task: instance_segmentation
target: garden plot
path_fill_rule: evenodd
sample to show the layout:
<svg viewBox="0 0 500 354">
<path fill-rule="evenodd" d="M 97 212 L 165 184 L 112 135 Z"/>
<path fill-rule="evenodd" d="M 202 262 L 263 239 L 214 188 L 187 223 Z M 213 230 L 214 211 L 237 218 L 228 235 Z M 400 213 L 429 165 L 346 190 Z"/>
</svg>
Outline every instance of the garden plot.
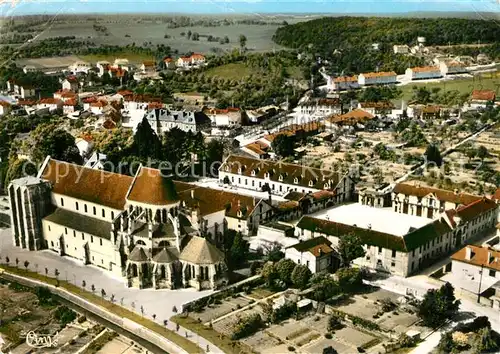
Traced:
<svg viewBox="0 0 500 354">
<path fill-rule="evenodd" d="M 252 348 L 255 352 L 262 353 L 264 352 L 282 345 L 283 341 L 270 335 L 264 331 L 259 331 L 253 335 L 248 337 L 241 340 L 242 342 Z M 279 353 L 279 351 L 274 351 L 274 353 Z"/>
<path fill-rule="evenodd" d="M 337 305 L 332 307 L 336 309 L 345 313 L 369 320 L 373 320 L 373 316 L 377 314 L 380 310 L 380 306 L 376 304 L 372 301 L 359 297 L 352 297 L 354 298 L 349 298 Z"/>
<path fill-rule="evenodd" d="M 387 331 L 391 331 L 391 330 L 395 331 L 399 333 L 406 333 L 408 330 L 408 328 L 419 321 L 419 319 L 416 315 L 412 314 L 402 311 L 394 311 L 396 312 L 385 313 L 380 319 L 376 321 L 383 330 Z"/>
<path fill-rule="evenodd" d="M 262 316 L 262 312 L 261 307 L 257 305 L 253 307 L 239 312 L 226 317 L 219 321 L 213 323 L 213 328 L 218 332 L 230 337 L 232 336 L 235 326 L 240 318 L 244 318 L 253 314 L 258 313 Z"/>
<path fill-rule="evenodd" d="M 339 341 L 344 343 L 348 343 L 355 347 L 364 347 L 375 340 L 377 338 L 373 336 L 359 330 L 349 327 L 345 327 L 341 329 L 334 332 L 334 338 L 339 340 Z"/>
<path fill-rule="evenodd" d="M 327 339 L 323 338 L 323 339 L 317 341 L 307 346 L 302 347 L 300 351 L 304 353 L 315 354 L 322 353 L 324 348 L 331 346 L 340 354 L 348 354 L 355 353 L 356 349 L 352 347 L 332 339 Z"/>
<path fill-rule="evenodd" d="M 202 323 L 206 323 L 217 319 L 232 312 L 242 308 L 250 304 L 254 300 L 251 300 L 242 296 L 239 296 L 235 298 L 229 297 L 219 304 L 215 304 L 205 307 L 202 312 L 190 312 L 189 315 L 192 318 L 196 320 L 200 319 Z"/>
</svg>

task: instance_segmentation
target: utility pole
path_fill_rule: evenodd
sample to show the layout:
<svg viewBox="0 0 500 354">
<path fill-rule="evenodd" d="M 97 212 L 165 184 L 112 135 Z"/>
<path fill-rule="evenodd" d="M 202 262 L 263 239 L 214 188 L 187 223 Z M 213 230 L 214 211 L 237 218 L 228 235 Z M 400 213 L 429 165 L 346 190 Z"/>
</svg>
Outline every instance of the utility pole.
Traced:
<svg viewBox="0 0 500 354">
<path fill-rule="evenodd" d="M 478 293 L 477 303 L 481 303 L 480 302 L 481 286 L 483 273 L 484 265 L 484 264 L 481 265 L 480 276 L 480 277 Z"/>
</svg>

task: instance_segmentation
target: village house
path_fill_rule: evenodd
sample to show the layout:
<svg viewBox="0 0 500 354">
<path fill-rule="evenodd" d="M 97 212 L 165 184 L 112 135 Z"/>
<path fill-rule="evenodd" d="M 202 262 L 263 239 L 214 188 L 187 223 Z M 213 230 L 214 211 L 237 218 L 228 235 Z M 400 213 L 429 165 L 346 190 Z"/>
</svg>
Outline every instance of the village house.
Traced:
<svg viewBox="0 0 500 354">
<path fill-rule="evenodd" d="M 375 116 L 390 116 L 392 112 L 392 111 L 395 107 L 393 103 L 389 101 L 380 101 L 378 102 L 359 102 L 358 104 L 358 108 Z"/>
<path fill-rule="evenodd" d="M 219 170 L 219 182 L 229 184 L 242 188 L 259 191 L 268 191 L 272 194 L 279 195 L 284 195 L 292 191 L 297 191 L 302 193 L 315 192 L 323 190 L 335 191 L 335 201 L 339 203 L 345 201 L 351 200 L 354 189 L 354 183 L 349 174 L 342 174 L 331 171 L 314 168 L 306 166 L 249 158 L 235 155 L 230 155 L 224 161 Z"/>
<path fill-rule="evenodd" d="M 163 59 L 164 64 L 166 69 L 170 69 L 171 70 L 176 68 L 176 63 L 174 59 L 170 57 L 167 57 Z"/>
<path fill-rule="evenodd" d="M 82 61 L 76 61 L 76 62 L 69 66 L 68 68 L 69 72 L 70 72 L 75 75 L 78 73 L 81 73 L 88 74 L 91 69 L 92 69 L 92 65 L 90 63 Z"/>
<path fill-rule="evenodd" d="M 397 84 L 397 77 L 396 73 L 391 71 L 392 72 L 377 72 L 363 73 L 358 75 L 358 82 L 360 86 L 370 85 L 385 84 Z"/>
<path fill-rule="evenodd" d="M 270 157 L 270 145 L 268 145 L 260 141 L 256 141 L 254 142 L 246 145 L 241 148 L 241 151 L 249 155 L 254 158 L 259 159 L 266 159 Z"/>
<path fill-rule="evenodd" d="M 105 73 L 107 74 L 108 69 L 110 65 L 110 62 L 106 61 L 98 61 L 96 64 L 96 66 L 98 70 L 98 77 L 102 77 Z"/>
<path fill-rule="evenodd" d="M 405 73 L 407 80 L 432 79 L 439 78 L 443 77 L 440 68 L 436 66 L 426 66 L 424 67 L 417 67 L 407 68 Z"/>
<path fill-rule="evenodd" d="M 473 288 L 475 293 L 479 290 L 479 294 L 483 294 L 483 292 L 491 288 L 494 290 L 493 295 L 488 298 L 480 299 L 482 303 L 489 301 L 489 305 L 496 310 L 500 310 L 500 292 L 497 284 L 500 280 L 500 252 L 497 250 L 486 245 L 480 246 L 472 245 L 468 245 L 455 253 L 451 257 L 452 263 L 451 268 L 451 272 L 454 278 L 459 280 L 463 284 L 469 285 L 468 288 Z"/>
<path fill-rule="evenodd" d="M 35 66 L 31 65 L 27 65 L 23 67 L 23 71 L 25 74 L 30 73 L 36 72 L 37 70 L 37 68 Z"/>
<path fill-rule="evenodd" d="M 89 105 L 89 109 L 92 114 L 97 115 L 102 115 L 108 105 L 108 103 L 105 99 L 101 99 L 90 103 Z"/>
<path fill-rule="evenodd" d="M 325 128 L 327 132 L 335 132 L 339 130 L 343 126 L 348 126 L 353 127 L 360 124 L 363 124 L 375 118 L 374 115 L 364 110 L 358 108 L 351 111 L 345 114 L 341 115 L 335 115 L 328 117 L 325 121 Z"/>
<path fill-rule="evenodd" d="M 254 124 L 259 124 L 268 119 L 274 116 L 280 111 L 279 107 L 272 105 L 268 105 L 270 106 L 266 106 L 251 110 L 247 110 L 246 113 L 249 123 Z"/>
<path fill-rule="evenodd" d="M 0 116 L 2 116 L 6 115 L 10 113 L 12 109 L 12 105 L 8 102 L 3 100 L 0 100 Z"/>
<path fill-rule="evenodd" d="M 68 115 L 72 118 L 75 118 L 71 115 L 76 111 L 76 108 L 78 104 L 76 100 L 74 99 L 70 99 L 68 100 L 64 100 L 63 107 L 63 114 Z"/>
<path fill-rule="evenodd" d="M 230 107 L 225 109 L 207 108 L 202 111 L 211 121 L 213 125 L 220 127 L 234 127 L 242 125 L 242 117 L 244 113 L 240 108 L 234 108 Z"/>
<path fill-rule="evenodd" d="M 58 99 L 52 98 L 45 98 L 38 101 L 36 107 L 38 110 L 46 108 L 48 108 L 49 112 L 53 112 L 62 110 L 63 106 L 63 101 Z"/>
<path fill-rule="evenodd" d="M 15 80 L 11 79 L 7 81 L 7 89 L 9 93 L 9 94 L 15 98 L 22 98 L 20 99 L 32 98 L 36 96 L 36 91 L 34 87 L 32 85 L 18 82 Z"/>
<path fill-rule="evenodd" d="M 285 249 L 285 258 L 290 259 L 297 264 L 307 265 L 312 274 L 323 272 L 327 272 L 325 273 L 334 272 L 338 267 L 338 258 L 336 255 L 336 251 L 331 247 L 332 243 L 324 237 L 320 236 L 303 241 L 290 246 Z"/>
<path fill-rule="evenodd" d="M 70 91 L 74 92 L 78 92 L 79 88 L 79 84 L 78 80 L 76 76 L 68 76 L 62 82 L 62 90 Z"/>
<path fill-rule="evenodd" d="M 156 65 L 155 61 L 150 60 L 148 61 L 143 61 L 140 67 L 140 69 L 141 73 L 146 74 L 152 74 L 156 72 Z"/>
<path fill-rule="evenodd" d="M 454 74 L 467 73 L 468 71 L 465 65 L 459 62 L 451 60 L 444 60 L 446 61 L 441 61 L 439 65 L 442 77 L 443 76 L 450 75 Z"/>
<path fill-rule="evenodd" d="M 409 46 L 407 45 L 393 45 L 393 50 L 394 54 L 408 54 L 410 50 Z"/>
<path fill-rule="evenodd" d="M 340 100 L 336 98 L 332 99 L 326 98 L 316 99 L 310 100 L 299 105 L 299 113 L 302 115 L 310 115 L 325 116 L 335 114 L 340 114 L 342 106 L 341 105 Z"/>
<path fill-rule="evenodd" d="M 78 95 L 74 92 L 67 90 L 57 90 L 53 95 L 54 98 L 60 100 L 61 100 L 64 102 L 70 101 L 74 101 L 77 102 L 78 100 Z"/>
<path fill-rule="evenodd" d="M 496 100 L 496 95 L 495 91 L 491 90 L 473 90 L 471 94 L 469 102 L 464 106 L 468 109 L 477 109 L 484 108 L 489 104 L 494 103 Z"/>
<path fill-rule="evenodd" d="M 333 77 L 329 76 L 327 79 L 327 86 L 328 90 L 333 91 L 339 91 L 348 90 L 359 89 L 358 76 L 354 75 L 355 76 L 347 76 Z"/>
</svg>

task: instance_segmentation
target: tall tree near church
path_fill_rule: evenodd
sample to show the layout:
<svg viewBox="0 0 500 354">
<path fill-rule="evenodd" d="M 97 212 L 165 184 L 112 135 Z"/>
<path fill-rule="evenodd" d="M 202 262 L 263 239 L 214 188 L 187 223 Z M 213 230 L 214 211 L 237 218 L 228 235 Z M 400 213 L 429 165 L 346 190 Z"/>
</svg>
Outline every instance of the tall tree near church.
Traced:
<svg viewBox="0 0 500 354">
<path fill-rule="evenodd" d="M 132 150 L 135 155 L 141 160 L 143 161 L 149 158 L 157 160 L 161 158 L 161 143 L 159 138 L 153 130 L 150 125 L 146 117 L 144 117 L 141 123 L 138 124 L 136 132 L 133 139 Z"/>
</svg>

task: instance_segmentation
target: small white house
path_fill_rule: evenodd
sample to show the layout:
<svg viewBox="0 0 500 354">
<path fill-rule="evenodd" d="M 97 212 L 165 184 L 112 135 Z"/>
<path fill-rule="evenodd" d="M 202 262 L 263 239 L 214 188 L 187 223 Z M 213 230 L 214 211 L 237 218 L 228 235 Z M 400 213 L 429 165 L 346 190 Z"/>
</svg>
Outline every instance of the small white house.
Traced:
<svg viewBox="0 0 500 354">
<path fill-rule="evenodd" d="M 408 45 L 394 45 L 393 48 L 394 53 L 397 54 L 408 54 L 410 49 Z"/>
<path fill-rule="evenodd" d="M 407 80 L 432 79 L 443 77 L 440 68 L 436 66 L 427 66 L 425 67 L 419 67 L 407 68 L 405 74 Z"/>
<path fill-rule="evenodd" d="M 290 259 L 296 263 L 305 265 L 310 269 L 312 273 L 325 272 L 330 272 L 335 271 L 338 265 L 338 261 L 335 250 L 331 247 L 332 243 L 322 235 L 305 241 L 300 242 L 285 249 L 285 258 Z"/>
<path fill-rule="evenodd" d="M 76 61 L 76 62 L 69 66 L 68 68 L 71 73 L 75 74 L 79 73 L 83 73 L 88 74 L 89 70 L 93 69 L 92 68 L 91 64 L 87 62 L 81 61 Z"/>
<path fill-rule="evenodd" d="M 77 92 L 79 87 L 78 79 L 74 76 L 69 76 L 63 81 L 62 82 L 62 89 L 65 90 L 75 92 Z"/>
<path fill-rule="evenodd" d="M 455 61 L 443 61 L 439 63 L 442 76 L 449 75 L 463 73 L 468 73 L 467 69 L 465 65 L 459 62 Z"/>
<path fill-rule="evenodd" d="M 386 84 L 397 84 L 397 74 L 394 72 L 371 72 L 369 73 L 363 73 L 358 76 L 358 82 L 361 86 L 365 85 Z"/>
<path fill-rule="evenodd" d="M 2 116 L 6 115 L 10 113 L 12 108 L 10 103 L 6 101 L 2 100 L 0 100 L 0 116 Z"/>
</svg>

